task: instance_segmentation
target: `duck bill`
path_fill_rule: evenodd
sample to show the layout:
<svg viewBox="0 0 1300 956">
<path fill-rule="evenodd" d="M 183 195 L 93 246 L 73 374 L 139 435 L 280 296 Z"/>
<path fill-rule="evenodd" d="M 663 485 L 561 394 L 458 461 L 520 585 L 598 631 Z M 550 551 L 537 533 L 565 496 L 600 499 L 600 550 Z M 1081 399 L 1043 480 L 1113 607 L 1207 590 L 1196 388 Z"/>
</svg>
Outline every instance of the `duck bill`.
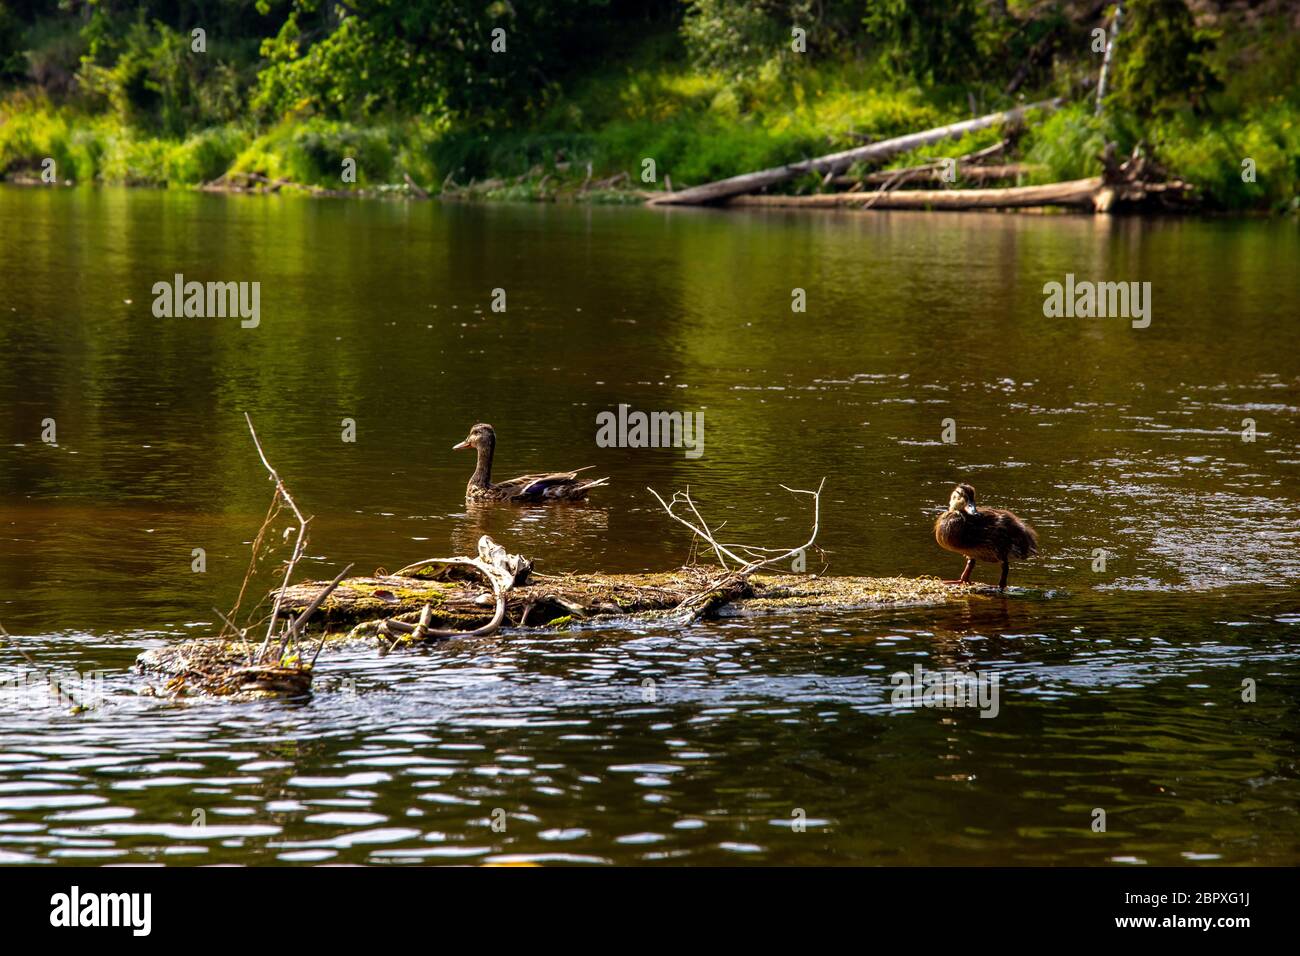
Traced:
<svg viewBox="0 0 1300 956">
<path fill-rule="evenodd" d="M 458 450 L 465 449 L 471 447 L 468 438 L 452 446 L 452 450 Z"/>
<path fill-rule="evenodd" d="M 973 504 L 967 504 L 964 509 L 965 513 L 969 515 L 974 515 L 977 513 L 976 508 Z"/>
</svg>

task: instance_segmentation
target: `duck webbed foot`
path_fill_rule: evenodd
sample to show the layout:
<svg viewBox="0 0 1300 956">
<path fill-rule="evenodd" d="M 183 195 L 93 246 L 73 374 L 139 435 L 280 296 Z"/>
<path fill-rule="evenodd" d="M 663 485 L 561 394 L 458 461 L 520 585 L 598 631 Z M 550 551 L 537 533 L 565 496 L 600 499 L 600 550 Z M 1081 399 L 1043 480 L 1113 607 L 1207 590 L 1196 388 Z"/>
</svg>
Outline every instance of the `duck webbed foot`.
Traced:
<svg viewBox="0 0 1300 956">
<path fill-rule="evenodd" d="M 958 579 L 952 580 L 945 579 L 942 583 L 950 585 L 967 585 L 971 584 L 970 577 L 975 564 L 975 560 L 968 558 L 966 564 L 962 573 Z"/>
</svg>

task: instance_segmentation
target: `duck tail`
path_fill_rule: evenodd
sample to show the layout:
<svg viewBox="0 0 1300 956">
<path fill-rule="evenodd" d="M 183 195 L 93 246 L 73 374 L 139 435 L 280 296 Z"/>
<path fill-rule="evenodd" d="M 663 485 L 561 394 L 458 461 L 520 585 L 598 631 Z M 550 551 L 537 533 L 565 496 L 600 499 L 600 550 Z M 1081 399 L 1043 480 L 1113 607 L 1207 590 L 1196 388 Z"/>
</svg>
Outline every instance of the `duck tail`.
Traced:
<svg viewBox="0 0 1300 956">
<path fill-rule="evenodd" d="M 1030 557 L 1038 555 L 1038 537 L 1034 528 L 1027 524 L 1023 524 L 1024 541 L 1022 546 L 1025 552 L 1026 557 Z"/>
</svg>

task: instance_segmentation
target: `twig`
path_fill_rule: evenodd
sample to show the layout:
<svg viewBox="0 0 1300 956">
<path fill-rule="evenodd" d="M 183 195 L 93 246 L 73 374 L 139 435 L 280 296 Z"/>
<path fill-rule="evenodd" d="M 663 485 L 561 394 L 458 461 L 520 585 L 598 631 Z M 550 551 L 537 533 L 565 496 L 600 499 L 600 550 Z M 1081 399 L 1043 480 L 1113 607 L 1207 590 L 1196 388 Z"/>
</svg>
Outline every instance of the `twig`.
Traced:
<svg viewBox="0 0 1300 956">
<path fill-rule="evenodd" d="M 713 546 L 716 552 L 724 554 L 737 564 L 742 566 L 747 563 L 744 559 L 736 555 L 718 542 L 706 528 L 701 528 L 691 523 L 674 512 L 673 508 L 683 501 L 690 502 L 689 492 L 675 492 L 671 503 L 667 502 L 652 488 L 646 487 L 668 513 L 673 518 L 687 527 Z"/>
<path fill-rule="evenodd" d="M 257 661 L 261 662 L 276 627 L 283 598 L 293 572 L 305 549 L 307 524 L 309 520 L 301 512 L 277 472 L 268 461 L 256 433 L 250 416 L 245 412 L 245 418 L 260 458 L 275 483 L 277 492 L 288 504 L 293 511 L 298 521 L 297 536 L 293 550 L 287 563 L 283 583 L 276 593 L 265 639 L 259 648 Z"/>
<path fill-rule="evenodd" d="M 349 564 L 324 588 L 293 623 L 289 630 L 289 639 L 295 639 L 297 634 L 323 602 L 337 587 L 354 565 Z M 324 645 L 326 634 L 322 633 L 320 641 L 308 667 L 312 669 Z"/>
<path fill-rule="evenodd" d="M 241 629 L 222 612 L 214 606 L 212 609 L 223 621 L 225 625 L 229 626 L 244 644 L 246 652 L 251 652 L 251 645 L 248 644 L 246 638 L 246 629 Z M 224 633 L 224 626 L 222 631 L 218 633 L 218 640 Z M 249 655 L 249 663 L 252 664 L 252 659 Z"/>
</svg>

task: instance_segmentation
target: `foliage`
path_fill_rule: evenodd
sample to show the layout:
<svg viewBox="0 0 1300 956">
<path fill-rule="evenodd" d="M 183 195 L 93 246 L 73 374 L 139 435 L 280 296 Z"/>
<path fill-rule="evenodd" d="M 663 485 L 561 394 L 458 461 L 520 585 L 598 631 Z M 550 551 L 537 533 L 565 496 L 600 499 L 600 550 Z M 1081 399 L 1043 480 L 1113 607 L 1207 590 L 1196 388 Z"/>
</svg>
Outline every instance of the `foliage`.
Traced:
<svg viewBox="0 0 1300 956">
<path fill-rule="evenodd" d="M 601 49 L 613 11 L 613 0 L 555 0 L 511 3 L 506 0 L 469 4 L 456 0 L 361 0 L 321 13 L 328 0 L 297 0 L 276 37 L 262 45 L 268 64 L 261 76 L 255 103 L 276 116 L 310 107 L 338 116 L 401 107 L 427 116 L 445 112 L 458 119 L 501 120 L 545 103 L 563 74 L 586 53 Z M 313 20 L 317 29 L 305 31 L 303 22 Z"/>
<path fill-rule="evenodd" d="M 1130 0 L 1125 10 L 1115 76 L 1115 99 L 1121 106 L 1143 115 L 1166 111 L 1186 101 L 1197 107 L 1204 106 L 1207 94 L 1219 86 L 1209 60 L 1215 43 L 1213 34 L 1195 28 L 1191 13 L 1184 0 Z"/>
<path fill-rule="evenodd" d="M 1226 209 L 1274 208 L 1278 211 L 1300 211 L 1300 127 L 1293 109 L 1275 102 L 1240 118 L 1229 118 L 1212 126 L 1203 125 L 1185 112 L 1158 123 L 1152 132 L 1152 142 L 1163 162 L 1200 187 L 1215 206 Z M 1245 177 L 1243 164 L 1249 158 L 1255 169 L 1254 182 Z"/>
<path fill-rule="evenodd" d="M 901 73 L 941 83 L 954 82 L 968 78 L 980 60 L 980 34 L 984 30 L 983 9 L 975 0 L 867 0 L 863 22 L 869 34 L 884 44 L 889 59 Z"/>
<path fill-rule="evenodd" d="M 845 62 L 868 53 L 868 41 L 861 28 L 861 0 L 683 0 L 684 9 L 679 34 L 689 62 L 698 70 L 725 76 L 735 81 L 751 80 L 763 73 L 769 80 L 807 66 L 821 67 L 829 61 Z"/>
<path fill-rule="evenodd" d="M 194 53 L 192 36 L 172 28 L 160 21 L 147 22 L 142 19 L 134 21 L 121 38 L 96 32 L 78 73 L 82 90 L 95 102 L 104 102 L 126 124 L 175 136 L 204 125 L 231 121 L 243 113 L 243 81 L 237 69 L 225 60 Z"/>
</svg>

